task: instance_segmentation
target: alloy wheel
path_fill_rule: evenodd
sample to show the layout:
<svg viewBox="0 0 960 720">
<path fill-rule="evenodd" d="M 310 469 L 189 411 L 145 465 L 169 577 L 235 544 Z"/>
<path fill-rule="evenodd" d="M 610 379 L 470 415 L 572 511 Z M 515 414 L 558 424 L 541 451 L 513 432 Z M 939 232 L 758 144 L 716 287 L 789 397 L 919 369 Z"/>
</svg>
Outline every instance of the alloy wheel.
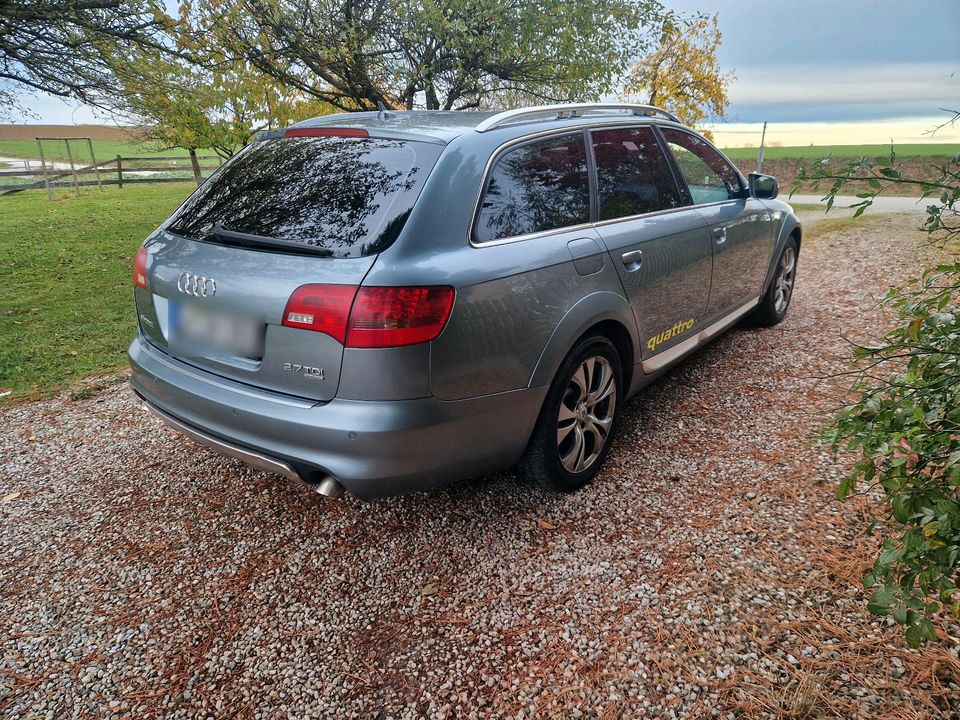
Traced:
<svg viewBox="0 0 960 720">
<path fill-rule="evenodd" d="M 782 256 L 779 265 L 778 274 L 775 283 L 774 307 L 778 315 L 782 315 L 786 310 L 791 298 L 794 286 L 796 262 L 796 254 L 793 247 L 787 247 Z"/>
<path fill-rule="evenodd" d="M 567 471 L 575 474 L 583 472 L 595 462 L 608 441 L 615 414 L 618 387 L 615 374 L 609 359 L 600 355 L 595 355 L 586 359 L 573 374 L 561 399 L 557 423 L 557 446 L 561 462 Z"/>
</svg>

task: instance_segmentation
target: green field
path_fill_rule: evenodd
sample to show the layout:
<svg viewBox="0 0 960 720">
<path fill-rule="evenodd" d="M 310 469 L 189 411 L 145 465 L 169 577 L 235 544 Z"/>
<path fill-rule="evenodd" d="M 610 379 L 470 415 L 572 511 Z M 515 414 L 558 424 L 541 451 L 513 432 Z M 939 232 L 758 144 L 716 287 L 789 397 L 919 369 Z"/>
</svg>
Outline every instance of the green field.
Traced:
<svg viewBox="0 0 960 720">
<path fill-rule="evenodd" d="M 73 383 L 85 376 L 109 372 L 125 365 L 125 350 L 135 331 L 135 318 L 131 304 L 132 260 L 141 241 L 165 219 L 194 188 L 191 182 L 109 188 L 102 194 L 88 187 L 79 198 L 61 191 L 51 203 L 43 192 L 32 191 L 0 199 L 0 341 L 0 392 L 13 391 L 9 397 L 45 394 Z"/>
<path fill-rule="evenodd" d="M 766 147 L 765 158 L 770 160 L 783 159 L 818 159 L 831 155 L 836 158 L 883 157 L 889 156 L 890 144 L 866 144 L 858 145 L 806 146 L 784 147 Z M 902 158 L 911 157 L 932 157 L 955 156 L 960 154 L 960 144 L 903 144 L 894 146 L 897 155 Z M 723 152 L 734 160 L 747 160 L 756 159 L 759 151 L 757 147 L 752 148 L 723 148 Z"/>
<path fill-rule="evenodd" d="M 184 157 L 188 156 L 187 150 L 178 148 L 162 150 L 155 143 L 107 140 L 92 140 L 95 157 L 99 161 L 111 159 L 119 155 L 126 157 L 138 157 L 159 156 Z M 36 141 L 24 139 L 0 139 L 0 157 L 7 157 L 27 159 L 40 159 Z M 44 141 L 43 146 L 46 159 L 56 161 L 65 162 L 69 160 L 64 142 Z M 77 163 L 89 164 L 90 157 L 86 142 L 82 141 L 71 141 L 70 147 Z M 212 151 L 202 151 L 202 155 L 212 154 Z"/>
</svg>

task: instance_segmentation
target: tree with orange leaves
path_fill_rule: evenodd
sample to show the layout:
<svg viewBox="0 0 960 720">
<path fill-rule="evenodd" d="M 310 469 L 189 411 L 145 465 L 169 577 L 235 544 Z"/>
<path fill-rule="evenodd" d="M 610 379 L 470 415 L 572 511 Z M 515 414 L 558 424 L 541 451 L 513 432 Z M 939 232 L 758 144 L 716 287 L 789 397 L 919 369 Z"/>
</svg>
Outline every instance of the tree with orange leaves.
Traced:
<svg viewBox="0 0 960 720">
<path fill-rule="evenodd" d="M 694 126 L 709 118 L 723 118 L 729 103 L 727 89 L 734 76 L 732 72 L 722 72 L 717 57 L 717 51 L 722 41 L 716 15 L 699 15 L 685 20 L 670 12 L 665 18 L 660 29 L 659 40 L 653 51 L 641 59 L 631 68 L 626 85 L 628 95 L 639 96 L 644 102 L 661 107 L 675 114 L 686 124 Z"/>
</svg>

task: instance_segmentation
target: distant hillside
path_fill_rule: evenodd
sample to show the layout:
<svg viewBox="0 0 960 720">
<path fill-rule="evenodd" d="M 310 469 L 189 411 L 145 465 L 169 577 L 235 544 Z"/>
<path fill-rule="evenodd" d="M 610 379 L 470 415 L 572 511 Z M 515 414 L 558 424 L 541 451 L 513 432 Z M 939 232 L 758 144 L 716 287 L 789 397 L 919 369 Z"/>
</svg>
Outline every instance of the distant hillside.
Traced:
<svg viewBox="0 0 960 720">
<path fill-rule="evenodd" d="M 127 141 L 132 141 L 140 139 L 140 127 L 123 127 L 100 125 L 63 125 L 41 124 L 0 124 L 0 140 L 32 140 L 38 136 L 45 137 L 89 137 L 96 140 Z"/>
</svg>

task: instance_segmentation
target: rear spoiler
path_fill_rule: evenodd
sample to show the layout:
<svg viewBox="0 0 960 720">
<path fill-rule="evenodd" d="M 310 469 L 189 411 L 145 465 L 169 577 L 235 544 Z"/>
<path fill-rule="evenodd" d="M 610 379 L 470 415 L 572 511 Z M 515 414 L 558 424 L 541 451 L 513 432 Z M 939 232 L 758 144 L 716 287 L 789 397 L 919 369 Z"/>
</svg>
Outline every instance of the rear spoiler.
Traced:
<svg viewBox="0 0 960 720">
<path fill-rule="evenodd" d="M 369 138 L 368 130 L 357 128 L 329 127 L 293 127 L 291 128 L 266 131 L 256 136 L 255 142 L 293 137 L 338 137 Z"/>
</svg>

